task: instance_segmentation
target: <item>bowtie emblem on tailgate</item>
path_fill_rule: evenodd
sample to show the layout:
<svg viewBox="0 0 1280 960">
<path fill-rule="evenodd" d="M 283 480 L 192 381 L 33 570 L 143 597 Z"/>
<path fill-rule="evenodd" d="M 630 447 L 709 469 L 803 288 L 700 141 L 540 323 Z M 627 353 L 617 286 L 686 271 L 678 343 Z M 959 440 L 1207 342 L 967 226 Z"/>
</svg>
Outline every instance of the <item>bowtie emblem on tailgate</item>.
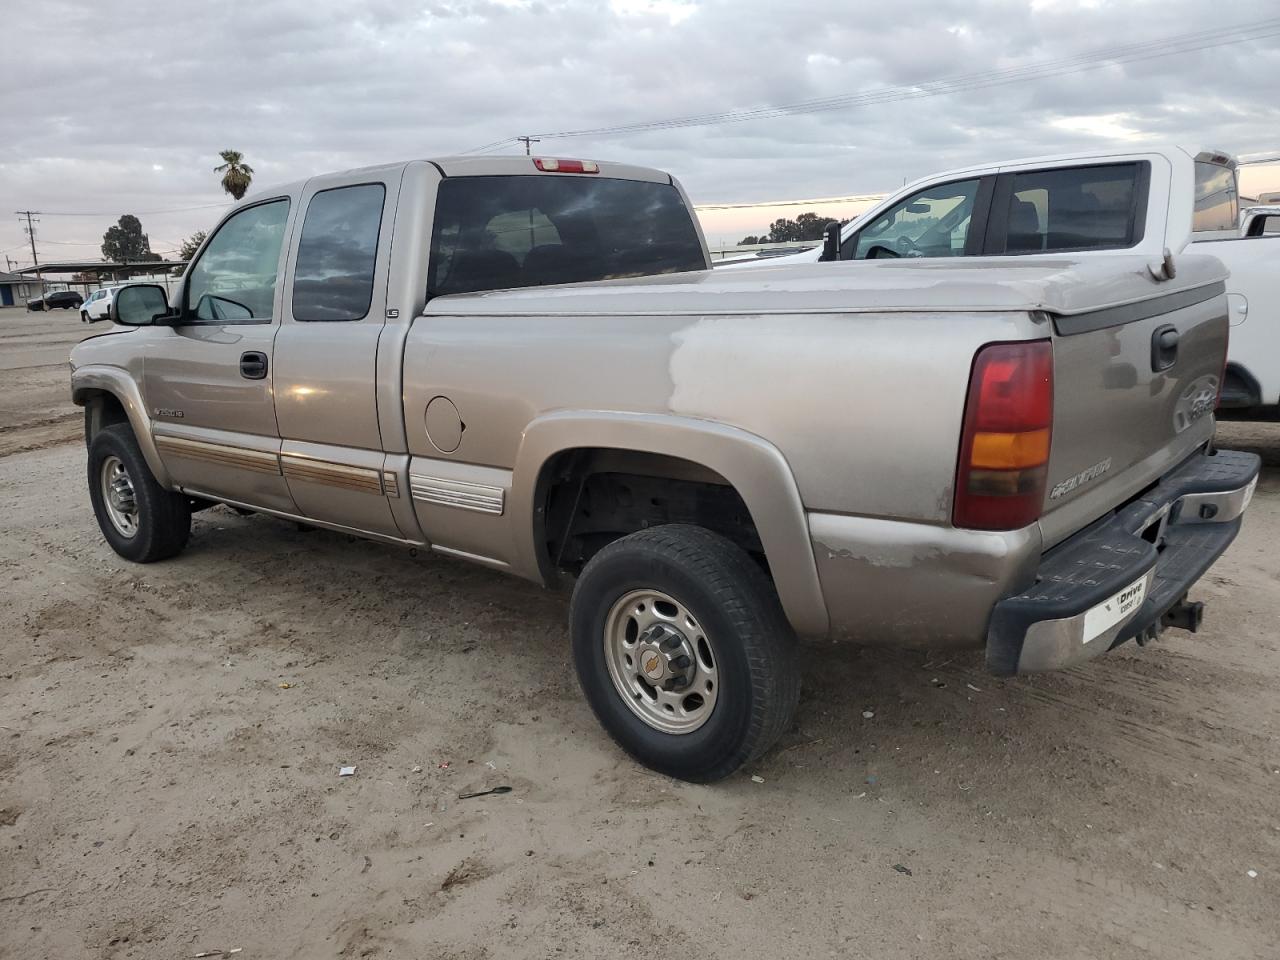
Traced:
<svg viewBox="0 0 1280 960">
<path fill-rule="evenodd" d="M 1057 499 L 1085 484 L 1103 475 L 1111 468 L 1113 458 L 1107 458 L 1064 480 L 1055 485 L 1050 492 L 1050 500 Z"/>
</svg>

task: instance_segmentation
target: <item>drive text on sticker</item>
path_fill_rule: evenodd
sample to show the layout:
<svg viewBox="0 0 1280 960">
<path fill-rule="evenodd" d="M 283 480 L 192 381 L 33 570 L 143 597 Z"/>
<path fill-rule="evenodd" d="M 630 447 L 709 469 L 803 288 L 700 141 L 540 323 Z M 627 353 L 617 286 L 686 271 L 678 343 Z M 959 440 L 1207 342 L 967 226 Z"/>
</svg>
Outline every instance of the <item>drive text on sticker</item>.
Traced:
<svg viewBox="0 0 1280 960">
<path fill-rule="evenodd" d="M 1083 625 L 1082 643 L 1088 643 L 1120 622 L 1137 610 L 1145 598 L 1147 586 L 1147 575 L 1144 576 L 1086 612 Z"/>
</svg>

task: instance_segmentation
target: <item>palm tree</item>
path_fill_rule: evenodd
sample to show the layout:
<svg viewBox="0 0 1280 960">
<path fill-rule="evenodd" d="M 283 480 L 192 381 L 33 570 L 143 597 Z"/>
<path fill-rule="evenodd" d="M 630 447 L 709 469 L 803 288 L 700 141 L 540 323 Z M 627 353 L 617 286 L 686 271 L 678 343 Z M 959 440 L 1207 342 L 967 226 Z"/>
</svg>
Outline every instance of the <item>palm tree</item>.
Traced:
<svg viewBox="0 0 1280 960">
<path fill-rule="evenodd" d="M 224 163 L 213 170 L 223 173 L 221 184 L 226 192 L 230 194 L 237 201 L 241 199 L 247 191 L 252 181 L 253 169 L 243 162 L 243 155 L 239 151 L 229 150 L 224 150 L 219 153 Z"/>
</svg>

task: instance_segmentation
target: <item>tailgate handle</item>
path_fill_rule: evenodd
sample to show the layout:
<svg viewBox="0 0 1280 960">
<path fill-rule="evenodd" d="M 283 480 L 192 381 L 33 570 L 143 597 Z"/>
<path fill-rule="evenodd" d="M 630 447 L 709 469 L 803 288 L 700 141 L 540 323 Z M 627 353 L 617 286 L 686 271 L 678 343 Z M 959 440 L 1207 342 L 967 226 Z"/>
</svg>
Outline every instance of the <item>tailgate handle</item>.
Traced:
<svg viewBox="0 0 1280 960">
<path fill-rule="evenodd" d="M 1152 336 L 1151 359 L 1151 365 L 1153 372 L 1160 372 L 1168 369 L 1176 363 L 1180 335 L 1176 327 L 1170 323 L 1156 329 Z"/>
</svg>

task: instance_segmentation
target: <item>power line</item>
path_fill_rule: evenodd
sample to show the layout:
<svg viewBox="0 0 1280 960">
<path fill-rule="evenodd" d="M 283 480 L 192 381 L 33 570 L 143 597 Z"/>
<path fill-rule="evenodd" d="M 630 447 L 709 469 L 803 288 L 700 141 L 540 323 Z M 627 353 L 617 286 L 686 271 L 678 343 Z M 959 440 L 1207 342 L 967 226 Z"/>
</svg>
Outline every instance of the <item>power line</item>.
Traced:
<svg viewBox="0 0 1280 960">
<path fill-rule="evenodd" d="M 874 202 L 885 198 L 888 194 L 884 193 L 864 195 L 796 200 L 790 200 L 732 203 L 702 204 L 695 204 L 694 209 L 700 211 L 713 211 L 735 209 L 746 209 L 763 207 L 804 206 L 837 203 L 864 202 Z"/>
<path fill-rule="evenodd" d="M 1280 35 L 1280 19 L 1275 17 L 1234 26 L 1171 36 L 1156 40 L 1104 48 L 1089 53 L 1043 61 L 1039 63 L 969 74 L 907 86 L 891 87 L 788 104 L 611 126 L 539 133 L 540 138 L 605 137 L 679 128 L 718 125 L 921 99 L 1085 72 L 1114 64 L 1131 63 Z M 467 152 L 484 152 L 517 139 L 509 138 Z"/>
<path fill-rule="evenodd" d="M 161 215 L 173 213 L 185 212 L 216 207 L 225 207 L 230 201 L 213 203 L 195 206 L 162 210 L 137 211 L 131 214 L 138 217 Z M 104 212 L 76 212 L 54 211 L 39 211 L 40 215 L 47 216 L 102 217 L 116 217 L 122 215 L 115 212 L 108 213 Z"/>
</svg>

